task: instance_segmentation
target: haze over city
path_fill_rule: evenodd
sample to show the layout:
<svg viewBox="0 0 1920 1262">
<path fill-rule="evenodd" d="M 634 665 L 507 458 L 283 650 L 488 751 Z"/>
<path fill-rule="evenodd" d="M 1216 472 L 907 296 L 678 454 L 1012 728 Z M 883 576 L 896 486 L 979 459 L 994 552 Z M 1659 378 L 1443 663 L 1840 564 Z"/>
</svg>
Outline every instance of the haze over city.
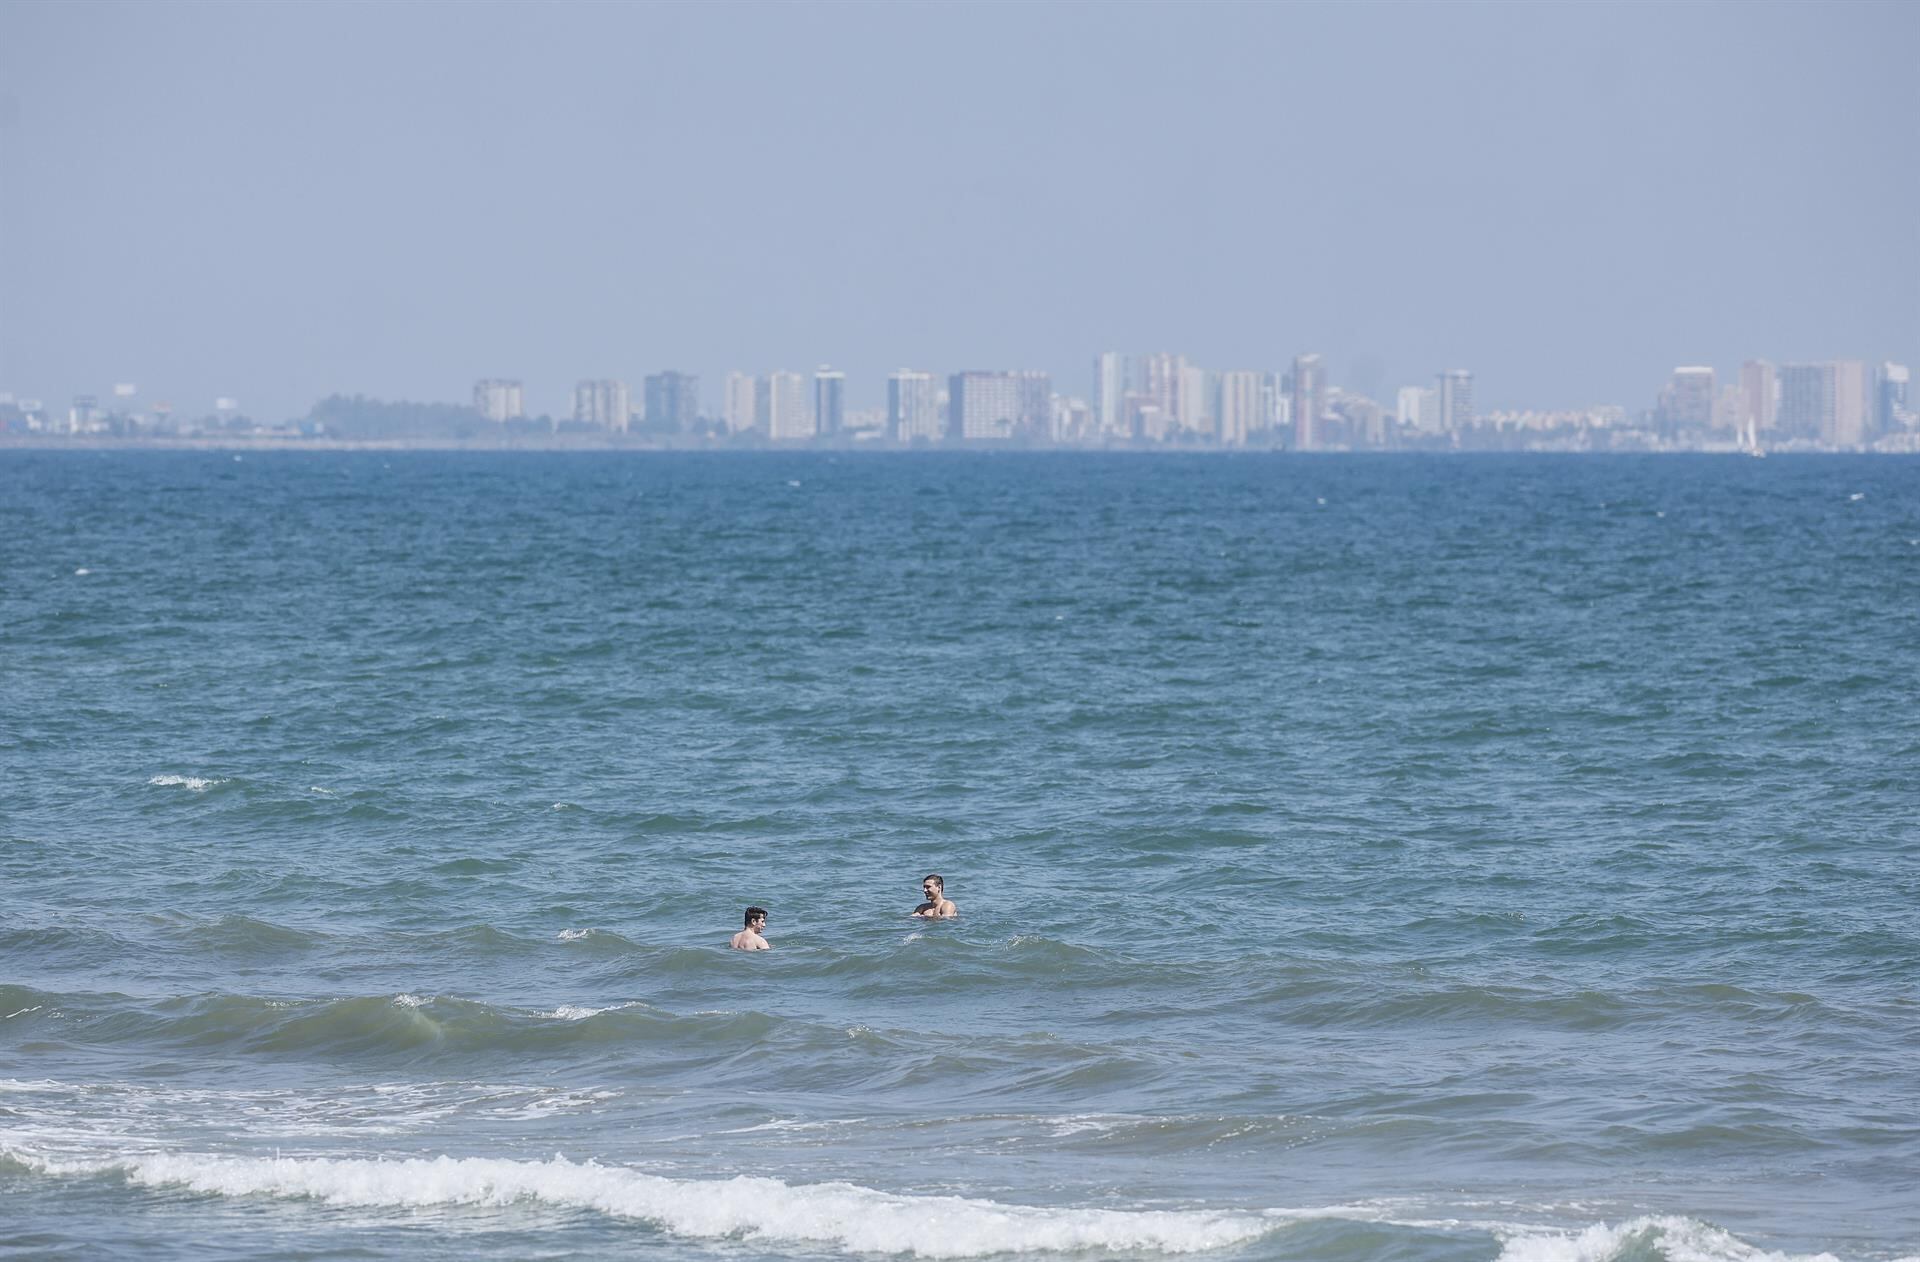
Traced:
<svg viewBox="0 0 1920 1262">
<path fill-rule="evenodd" d="M 466 404 L 479 379 L 523 380 L 527 412 L 572 416 L 576 382 L 682 371 L 702 377 L 715 404 L 728 371 L 842 369 L 850 410 L 881 410 L 891 370 L 1025 369 L 1094 404 L 1089 362 L 1104 348 L 1163 348 L 1215 369 L 1278 374 L 1317 351 L 1330 382 L 1394 408 L 1396 391 L 1470 367 L 1480 411 L 1651 407 L 1679 366 L 1711 366 L 1730 384 L 1746 361 L 1908 363 L 1920 352 L 1920 176 L 1911 160 L 1916 7 L 1900 4 L 1619 6 L 356 6 L 7 3 L 0 23 L 0 391 L 57 402 L 125 383 L 196 416 L 224 397 L 264 421 L 301 417 L 331 393 Z"/>
</svg>

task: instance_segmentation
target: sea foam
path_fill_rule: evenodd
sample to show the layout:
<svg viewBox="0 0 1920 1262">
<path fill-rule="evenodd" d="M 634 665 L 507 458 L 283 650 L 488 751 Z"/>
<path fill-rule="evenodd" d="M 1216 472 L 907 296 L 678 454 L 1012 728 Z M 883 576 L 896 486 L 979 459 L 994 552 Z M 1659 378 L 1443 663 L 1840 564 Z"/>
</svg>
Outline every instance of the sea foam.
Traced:
<svg viewBox="0 0 1920 1262">
<path fill-rule="evenodd" d="M 1662 1258 L 1672 1262 L 1838 1262 L 1832 1254 L 1795 1255 L 1764 1250 L 1705 1222 L 1677 1216 L 1641 1216 L 1616 1225 L 1596 1224 L 1576 1233 L 1524 1234 L 1507 1239 L 1498 1262 L 1614 1262 L 1626 1259 Z"/>
<path fill-rule="evenodd" d="M 196 793 L 204 792 L 218 784 L 225 783 L 225 780 L 170 774 L 152 776 L 147 783 L 151 786 L 184 787 Z"/>
<path fill-rule="evenodd" d="M 1281 1226 L 1266 1216 L 1205 1211 L 1142 1211 L 1031 1207 L 961 1197 L 898 1195 L 845 1183 L 791 1185 L 771 1178 L 679 1179 L 557 1157 L 543 1162 L 482 1158 L 405 1159 L 263 1158 L 155 1152 L 101 1160 L 62 1160 L 0 1150 L 17 1164 L 56 1175 L 119 1174 L 136 1185 L 180 1187 L 207 1194 L 311 1199 L 330 1205 L 362 1207 L 498 1206 L 525 1200 L 639 1220 L 679 1236 L 832 1246 L 858 1252 L 949 1258 L 1032 1252 L 1113 1251 L 1197 1252 L 1245 1243 Z"/>
</svg>

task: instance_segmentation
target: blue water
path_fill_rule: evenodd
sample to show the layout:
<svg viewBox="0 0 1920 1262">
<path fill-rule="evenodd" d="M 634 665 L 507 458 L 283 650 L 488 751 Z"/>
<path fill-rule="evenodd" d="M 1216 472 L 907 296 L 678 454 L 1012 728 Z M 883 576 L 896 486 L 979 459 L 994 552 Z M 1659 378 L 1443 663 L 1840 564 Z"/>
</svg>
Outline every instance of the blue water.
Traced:
<svg viewBox="0 0 1920 1262">
<path fill-rule="evenodd" d="M 1920 1256 L 1920 464 L 1894 459 L 111 453 L 10 453 L 0 474 L 0 1258 L 553 1258 L 1138 1257 L 1737 1261 L 1768 1255 Z M 960 919 L 929 925 L 908 917 L 927 871 L 943 873 Z M 749 902 L 770 909 L 770 953 L 723 950 Z"/>
</svg>

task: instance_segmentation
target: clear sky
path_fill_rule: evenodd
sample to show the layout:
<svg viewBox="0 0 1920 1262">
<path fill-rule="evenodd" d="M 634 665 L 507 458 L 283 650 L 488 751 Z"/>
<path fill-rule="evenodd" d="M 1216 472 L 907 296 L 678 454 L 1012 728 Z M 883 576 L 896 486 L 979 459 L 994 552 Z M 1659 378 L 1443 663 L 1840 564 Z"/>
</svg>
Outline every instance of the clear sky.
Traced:
<svg viewBox="0 0 1920 1262">
<path fill-rule="evenodd" d="M 575 379 L 693 370 L 711 406 L 727 369 L 844 367 L 854 406 L 878 405 L 888 369 L 1044 368 L 1064 392 L 1087 394 L 1091 357 L 1101 349 L 1182 351 L 1209 368 L 1279 368 L 1306 349 L 1324 353 L 1334 381 L 1383 396 L 1451 366 L 1474 369 L 1480 408 L 1648 402 L 1674 364 L 1857 357 L 1920 360 L 1920 3 L 923 4 L 0 3 L 0 389 L 55 402 L 127 381 L 193 415 L 230 393 L 257 419 L 286 419 L 332 391 L 463 402 L 481 375 L 523 378 L 530 410 L 563 412 Z"/>
</svg>

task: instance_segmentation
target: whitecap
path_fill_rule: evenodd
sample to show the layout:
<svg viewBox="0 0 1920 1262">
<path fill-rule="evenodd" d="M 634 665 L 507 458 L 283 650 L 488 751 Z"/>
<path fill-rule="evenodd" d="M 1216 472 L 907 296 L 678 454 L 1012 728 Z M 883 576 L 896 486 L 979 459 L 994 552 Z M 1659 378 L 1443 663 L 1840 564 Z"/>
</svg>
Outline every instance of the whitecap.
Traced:
<svg viewBox="0 0 1920 1262">
<path fill-rule="evenodd" d="M 572 928 L 559 931 L 556 936 L 558 941 L 576 941 L 584 939 L 596 933 L 594 928 Z"/>
<path fill-rule="evenodd" d="M 681 1237 L 715 1240 L 733 1238 L 764 1244 L 820 1245 L 865 1253 L 960 1259 L 1012 1253 L 1131 1252 L 1189 1253 L 1241 1245 L 1276 1229 L 1274 1219 L 1254 1214 L 1205 1210 L 1124 1210 L 1014 1205 L 958 1196 L 894 1194 L 843 1182 L 794 1185 L 770 1178 L 682 1179 L 557 1157 L 545 1162 L 486 1158 L 378 1159 L 255 1157 L 149 1152 L 98 1160 L 65 1160 L 9 1152 L 20 1163 L 54 1175 L 120 1174 L 135 1185 L 181 1187 L 208 1194 L 308 1199 L 332 1206 L 417 1208 L 504 1205 L 527 1200 L 647 1222 Z M 944 1229 L 933 1235 L 927 1225 L 937 1219 Z"/>
<path fill-rule="evenodd" d="M 431 1002 L 431 997 L 422 997 L 409 993 L 402 993 L 395 996 L 392 1002 L 397 1006 L 409 1008 L 417 1008 Z"/>
<path fill-rule="evenodd" d="M 89 568 L 81 567 L 73 570 L 74 576 L 88 576 L 93 573 Z"/>
<path fill-rule="evenodd" d="M 1697 1220 L 1676 1216 L 1643 1216 L 1614 1225 L 1599 1223 L 1577 1232 L 1529 1232 L 1506 1239 L 1498 1262 L 1605 1262 L 1618 1257 L 1663 1256 L 1685 1262 L 1838 1262 L 1831 1253 L 1791 1254 L 1763 1250 L 1722 1229 Z"/>
<path fill-rule="evenodd" d="M 537 1015 L 551 1019 L 580 1020 L 604 1013 L 627 1009 L 638 1005 L 634 1002 L 626 1002 L 602 1007 L 594 1007 L 582 1005 L 561 1005 L 551 1010 L 541 1012 Z"/>
<path fill-rule="evenodd" d="M 1865 498 L 1865 492 L 1854 492 L 1849 497 L 1850 502 L 1859 502 Z"/>
<path fill-rule="evenodd" d="M 227 782 L 223 779 L 207 778 L 169 774 L 152 776 L 147 783 L 151 786 L 184 787 L 195 793 L 202 793 L 217 785 Z"/>
</svg>

